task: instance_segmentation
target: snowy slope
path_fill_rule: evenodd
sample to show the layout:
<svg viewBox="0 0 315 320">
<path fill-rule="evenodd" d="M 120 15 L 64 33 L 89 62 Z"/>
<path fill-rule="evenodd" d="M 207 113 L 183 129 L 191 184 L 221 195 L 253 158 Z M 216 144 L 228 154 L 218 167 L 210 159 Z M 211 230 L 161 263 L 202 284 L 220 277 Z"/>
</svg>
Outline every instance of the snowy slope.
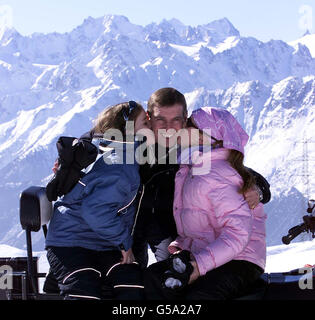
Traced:
<svg viewBox="0 0 315 320">
<path fill-rule="evenodd" d="M 286 245 L 272 246 L 267 248 L 267 256 L 266 267 L 265 272 L 284 272 L 300 268 L 302 268 L 306 265 L 315 265 L 315 249 L 314 251 L 315 240 L 297 243 L 293 243 L 287 246 Z"/>
<path fill-rule="evenodd" d="M 112 104 L 131 99 L 145 103 L 152 92 L 161 87 L 174 86 L 186 95 L 190 110 L 205 105 L 212 105 L 228 108 L 240 121 L 251 137 L 247 150 L 247 164 L 261 173 L 272 183 L 273 200 L 265 207 L 268 214 L 267 227 L 269 245 L 281 244 L 281 238 L 291 226 L 300 223 L 305 210 L 305 182 L 301 176 L 303 172 L 303 145 L 301 141 L 305 136 L 311 137 L 315 121 L 314 116 L 315 61 L 306 45 L 299 44 L 296 48 L 280 40 L 273 40 L 265 43 L 253 38 L 242 37 L 235 27 L 225 18 L 197 27 L 186 26 L 176 19 L 151 24 L 144 27 L 132 24 L 125 16 L 105 16 L 97 19 L 88 18 L 79 26 L 69 33 L 34 34 L 25 38 L 12 28 L 6 29 L 0 38 L 0 242 L 22 248 L 25 242 L 24 235 L 19 225 L 18 209 L 19 193 L 29 185 L 45 185 L 51 173 L 51 168 L 56 156 L 55 142 L 60 135 L 78 136 L 90 128 L 93 120 L 101 110 Z M 43 250 L 42 235 L 34 234 L 35 250 Z M 314 158 L 315 145 L 309 144 L 309 156 Z M 310 173 L 315 164 L 310 162 Z M 315 192 L 312 178 L 312 192 Z"/>
<path fill-rule="evenodd" d="M 287 43 L 292 46 L 296 49 L 298 50 L 299 46 L 299 44 L 302 45 L 306 46 L 308 49 L 313 58 L 315 58 L 315 34 L 306 34 L 301 38 L 297 40 Z"/>
</svg>

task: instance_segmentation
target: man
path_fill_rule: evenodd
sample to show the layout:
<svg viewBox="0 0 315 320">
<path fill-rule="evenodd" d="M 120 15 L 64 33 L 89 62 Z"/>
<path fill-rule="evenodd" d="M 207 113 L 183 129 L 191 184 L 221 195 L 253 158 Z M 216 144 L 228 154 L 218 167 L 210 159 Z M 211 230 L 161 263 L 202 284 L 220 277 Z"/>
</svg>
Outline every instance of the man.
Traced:
<svg viewBox="0 0 315 320">
<path fill-rule="evenodd" d="M 174 164 L 174 157 L 176 160 L 176 132 L 185 127 L 187 119 L 187 106 L 185 98 L 180 92 L 173 88 L 162 88 L 153 93 L 148 102 L 147 112 L 155 137 L 156 144 L 155 149 L 156 160 L 154 164 L 145 164 L 140 167 L 140 174 L 143 185 L 139 199 L 137 219 L 135 226 L 133 252 L 137 261 L 145 268 L 148 262 L 148 243 L 155 256 L 156 260 L 160 261 L 169 257 L 168 247 L 169 243 L 176 238 L 177 234 L 176 227 L 173 217 L 173 199 L 175 183 L 175 175 L 179 168 L 179 164 Z M 259 202 L 266 203 L 270 200 L 269 184 L 263 177 L 251 169 L 247 168 L 254 174 L 258 185 L 243 195 L 251 208 L 256 206 Z"/>
</svg>

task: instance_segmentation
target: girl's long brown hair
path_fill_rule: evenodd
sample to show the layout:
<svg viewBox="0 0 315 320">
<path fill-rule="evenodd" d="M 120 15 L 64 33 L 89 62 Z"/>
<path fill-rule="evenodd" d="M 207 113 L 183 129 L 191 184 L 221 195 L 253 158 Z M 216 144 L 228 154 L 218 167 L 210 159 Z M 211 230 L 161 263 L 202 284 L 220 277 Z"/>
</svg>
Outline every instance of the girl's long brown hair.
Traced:
<svg viewBox="0 0 315 320">
<path fill-rule="evenodd" d="M 229 155 L 227 160 L 233 168 L 237 171 L 242 178 L 243 182 L 243 184 L 239 191 L 240 194 L 244 193 L 250 189 L 256 182 L 254 176 L 248 171 L 244 165 L 244 155 L 240 152 L 236 150 L 232 149 L 229 149 Z M 223 147 L 223 141 L 221 140 L 216 140 L 212 145 L 212 147 L 216 148 L 217 147 Z"/>
<path fill-rule="evenodd" d="M 229 149 L 229 155 L 227 160 L 233 168 L 237 171 L 242 178 L 243 180 L 243 184 L 239 191 L 239 193 L 244 193 L 250 189 L 256 182 L 254 176 L 248 171 L 244 165 L 244 155 L 240 152 L 236 150 L 232 149 Z M 217 140 L 211 145 L 213 148 L 222 147 L 223 147 L 223 141 L 221 140 Z"/>
<path fill-rule="evenodd" d="M 231 150 L 230 148 L 230 153 L 228 159 L 227 159 L 231 166 L 239 173 L 243 180 L 243 184 L 240 190 L 239 189 L 239 193 L 243 193 L 250 189 L 255 183 L 255 179 L 253 175 L 248 171 L 244 165 L 244 155 L 240 152 L 236 150 Z"/>
<path fill-rule="evenodd" d="M 93 129 L 95 133 L 103 133 L 110 129 L 117 129 L 121 131 L 125 137 L 125 130 L 126 122 L 123 116 L 123 111 L 129 108 L 129 102 L 125 102 L 110 107 L 101 112 L 95 122 L 95 125 Z M 137 103 L 136 107 L 131 113 L 129 117 L 129 121 L 135 121 L 138 116 L 143 109 L 141 105 Z"/>
</svg>

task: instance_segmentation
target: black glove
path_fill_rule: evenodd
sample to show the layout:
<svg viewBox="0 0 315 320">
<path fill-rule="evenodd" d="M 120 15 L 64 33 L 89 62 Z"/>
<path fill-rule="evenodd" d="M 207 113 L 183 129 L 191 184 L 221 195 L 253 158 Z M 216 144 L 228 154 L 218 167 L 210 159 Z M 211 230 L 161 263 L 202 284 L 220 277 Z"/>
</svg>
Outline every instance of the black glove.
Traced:
<svg viewBox="0 0 315 320">
<path fill-rule="evenodd" d="M 178 253 L 172 254 L 168 259 L 168 264 L 169 266 L 167 271 L 163 274 L 162 281 L 162 285 L 165 289 L 174 290 L 182 290 L 188 283 L 190 276 L 193 271 L 193 267 L 190 262 L 191 261 L 190 256 L 190 251 L 184 250 Z"/>
<path fill-rule="evenodd" d="M 57 142 L 59 168 L 53 178 L 49 182 L 46 187 L 46 194 L 49 201 L 55 201 L 59 197 L 68 193 L 81 178 L 81 170 L 94 162 L 98 154 L 98 150 L 96 146 L 90 142 L 84 139 L 77 139 L 73 137 L 60 137 Z"/>
</svg>

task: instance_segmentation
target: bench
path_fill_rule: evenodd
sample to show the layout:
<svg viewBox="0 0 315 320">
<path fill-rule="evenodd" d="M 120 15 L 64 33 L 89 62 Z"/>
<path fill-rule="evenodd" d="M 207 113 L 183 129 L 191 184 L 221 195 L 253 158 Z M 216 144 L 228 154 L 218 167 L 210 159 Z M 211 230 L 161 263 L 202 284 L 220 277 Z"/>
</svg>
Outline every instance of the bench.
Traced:
<svg viewBox="0 0 315 320">
<path fill-rule="evenodd" d="M 22 299 L 26 300 L 29 299 L 43 300 L 57 299 L 61 299 L 60 294 L 40 294 L 38 291 L 38 278 L 46 278 L 46 273 L 37 273 L 37 267 L 34 269 L 34 260 L 38 261 L 33 257 L 32 244 L 32 232 L 38 232 L 42 230 L 45 238 L 47 234 L 47 225 L 51 218 L 53 211 L 53 205 L 47 198 L 45 188 L 46 187 L 32 186 L 22 192 L 20 196 L 20 221 L 23 231 L 25 229 L 27 250 L 27 270 L 25 271 L 24 278 L 26 278 L 26 283 L 31 284 L 22 286 Z"/>
</svg>

